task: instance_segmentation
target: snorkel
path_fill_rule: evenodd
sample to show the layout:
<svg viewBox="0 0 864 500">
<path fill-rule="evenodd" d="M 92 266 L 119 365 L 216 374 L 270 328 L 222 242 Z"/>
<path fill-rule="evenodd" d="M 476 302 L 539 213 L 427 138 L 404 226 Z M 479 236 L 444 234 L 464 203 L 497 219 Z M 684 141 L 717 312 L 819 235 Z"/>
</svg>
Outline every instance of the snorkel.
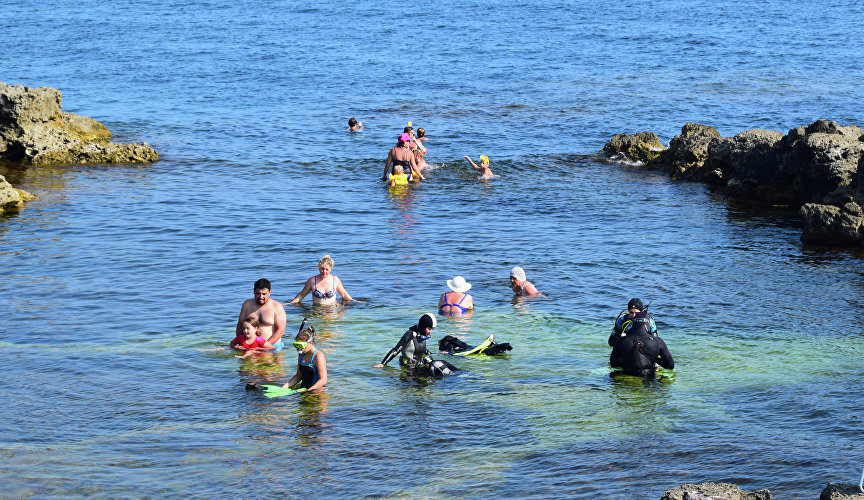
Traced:
<svg viewBox="0 0 864 500">
<path fill-rule="evenodd" d="M 304 317 L 294 341 L 292 344 L 295 349 L 299 351 L 305 349 L 308 343 L 313 341 L 314 332 L 314 328 L 310 328 L 308 334 L 308 338 L 305 340 L 300 340 L 299 337 L 303 332 L 306 322 L 306 318 Z"/>
</svg>

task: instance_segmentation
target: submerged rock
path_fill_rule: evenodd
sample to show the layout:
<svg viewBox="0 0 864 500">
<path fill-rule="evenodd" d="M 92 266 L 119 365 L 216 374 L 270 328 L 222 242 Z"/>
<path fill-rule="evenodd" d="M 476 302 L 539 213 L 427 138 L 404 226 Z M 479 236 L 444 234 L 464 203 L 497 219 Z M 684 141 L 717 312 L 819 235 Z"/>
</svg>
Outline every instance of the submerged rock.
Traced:
<svg viewBox="0 0 864 500">
<path fill-rule="evenodd" d="M 820 495 L 819 500 L 864 500 L 864 493 L 858 485 L 848 484 L 839 484 L 829 483 Z"/>
<path fill-rule="evenodd" d="M 23 190 L 14 187 L 0 174 L 0 213 L 7 211 L 13 211 L 18 209 L 26 202 L 35 199 L 35 196 Z"/>
<path fill-rule="evenodd" d="M 686 484 L 666 491 L 660 500 L 771 500 L 772 496 L 769 490 L 762 489 L 751 492 L 744 491 L 734 484 L 724 483 L 705 482 L 697 484 Z"/>
<path fill-rule="evenodd" d="M 669 148 L 646 163 L 667 172 L 675 178 L 711 183 L 731 196 L 766 203 L 802 206 L 800 214 L 804 223 L 802 241 L 817 244 L 848 246 L 864 246 L 864 231 L 859 211 L 864 201 L 864 131 L 855 125 L 843 126 L 831 121 L 818 120 L 808 126 L 792 129 L 785 135 L 777 131 L 748 130 L 731 137 L 723 137 L 712 127 L 690 123 L 684 125 L 680 134 L 671 140 Z M 626 142 L 627 137 L 619 138 L 617 142 Z"/>
<path fill-rule="evenodd" d="M 0 81 L 0 160 L 31 165 L 41 165 L 79 163 L 143 163 L 157 161 L 158 155 L 147 143 L 119 144 L 109 142 L 112 134 L 103 124 L 91 118 L 60 111 L 62 95 L 59 90 L 47 87 L 31 88 L 20 85 L 10 86 Z"/>
</svg>

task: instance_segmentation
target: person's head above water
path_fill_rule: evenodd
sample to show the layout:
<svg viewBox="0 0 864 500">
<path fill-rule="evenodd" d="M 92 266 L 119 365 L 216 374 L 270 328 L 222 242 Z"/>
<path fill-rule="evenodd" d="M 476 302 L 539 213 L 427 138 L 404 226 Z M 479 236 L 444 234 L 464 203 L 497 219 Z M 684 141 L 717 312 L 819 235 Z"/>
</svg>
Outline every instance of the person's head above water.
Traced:
<svg viewBox="0 0 864 500">
<path fill-rule="evenodd" d="M 485 163 L 488 166 L 490 163 L 489 157 L 485 155 L 481 155 L 480 154 L 479 159 L 481 163 Z"/>
<path fill-rule="evenodd" d="M 259 323 L 258 319 L 253 316 L 251 316 L 244 319 L 242 323 L 242 332 L 246 338 L 253 338 L 258 335 L 259 329 Z"/>
<path fill-rule="evenodd" d="M 317 266 L 319 270 L 326 269 L 326 273 L 327 272 L 331 271 L 334 265 L 334 261 L 329 254 L 322 257 L 318 262 Z"/>
<path fill-rule="evenodd" d="M 417 131 L 416 136 L 419 140 L 419 138 L 424 138 L 425 136 L 425 129 L 423 128 L 418 128 Z"/>
<path fill-rule="evenodd" d="M 417 325 L 417 329 L 420 336 L 424 340 L 430 336 L 431 332 L 435 329 L 437 325 L 437 321 L 433 314 L 425 313 L 420 318 Z"/>
<path fill-rule="evenodd" d="M 266 278 L 261 278 L 254 283 L 253 288 L 254 295 L 256 302 L 260 305 L 266 304 L 269 299 L 271 291 L 271 283 Z"/>
<path fill-rule="evenodd" d="M 256 281 L 253 286 L 253 290 L 271 290 L 271 285 L 270 281 L 265 278 L 261 278 Z"/>
<path fill-rule="evenodd" d="M 524 269 L 517 266 L 512 268 L 510 274 L 511 280 L 515 279 L 520 282 L 526 281 L 526 275 Z"/>
<path fill-rule="evenodd" d="M 398 140 L 400 143 L 409 142 L 411 141 L 411 136 L 407 133 L 403 133 L 398 136 Z"/>
<path fill-rule="evenodd" d="M 628 312 L 639 312 L 644 309 L 642 301 L 638 298 L 632 298 L 628 303 Z"/>
<path fill-rule="evenodd" d="M 460 276 L 456 276 L 451 280 L 447 280 L 446 283 L 447 287 L 451 290 L 455 292 L 462 293 L 469 291 L 472 285 L 466 281 L 464 277 Z"/>
</svg>

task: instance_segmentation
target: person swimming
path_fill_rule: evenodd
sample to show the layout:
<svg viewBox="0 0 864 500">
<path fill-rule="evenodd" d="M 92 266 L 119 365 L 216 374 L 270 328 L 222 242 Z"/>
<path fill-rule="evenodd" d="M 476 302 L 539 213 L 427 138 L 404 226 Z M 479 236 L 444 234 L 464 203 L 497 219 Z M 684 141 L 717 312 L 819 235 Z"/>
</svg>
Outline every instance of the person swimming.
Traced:
<svg viewBox="0 0 864 500">
<path fill-rule="evenodd" d="M 625 334 L 614 339 L 613 348 L 610 354 L 610 365 L 614 368 L 620 368 L 623 374 L 646 377 L 655 376 L 655 363 L 664 368 L 674 369 L 674 360 L 665 343 L 661 338 L 651 334 L 651 322 L 647 312 L 641 311 L 633 316 L 631 325 Z"/>
<path fill-rule="evenodd" d="M 301 329 L 296 336 L 293 345 L 298 353 L 297 370 L 294 376 L 284 384 L 282 388 L 294 388 L 299 387 L 308 391 L 315 391 L 324 388 L 328 380 L 328 375 L 326 361 L 324 354 L 314 346 L 314 326 L 309 326 L 304 329 L 301 323 Z"/>
<path fill-rule="evenodd" d="M 397 343 L 385 356 L 380 363 L 372 365 L 377 368 L 383 367 L 398 355 L 400 356 L 400 365 L 406 368 L 415 376 L 441 376 L 452 373 L 458 369 L 452 365 L 442 360 L 433 360 L 426 346 L 426 342 L 438 324 L 433 314 L 425 313 L 420 318 L 417 325 L 413 325 L 405 332 Z"/>
<path fill-rule="evenodd" d="M 466 281 L 464 277 L 460 276 L 456 276 L 451 280 L 447 280 L 446 285 L 452 291 L 443 293 L 439 298 L 438 309 L 440 314 L 459 315 L 463 315 L 472 310 L 473 310 L 473 299 L 471 295 L 465 292 L 471 289 L 471 284 Z"/>
<path fill-rule="evenodd" d="M 494 175 L 489 167 L 490 163 L 488 156 L 482 155 L 479 157 L 481 162 L 480 167 L 472 161 L 470 157 L 466 155 L 464 158 L 469 161 L 469 162 L 474 169 L 480 172 L 480 179 L 488 179 Z"/>
</svg>

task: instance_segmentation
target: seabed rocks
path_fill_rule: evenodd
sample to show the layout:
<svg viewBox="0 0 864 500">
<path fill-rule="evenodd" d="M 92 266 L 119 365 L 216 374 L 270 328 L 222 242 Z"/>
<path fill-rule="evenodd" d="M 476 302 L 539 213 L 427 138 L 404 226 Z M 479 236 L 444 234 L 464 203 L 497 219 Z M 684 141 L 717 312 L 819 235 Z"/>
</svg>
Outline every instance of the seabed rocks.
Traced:
<svg viewBox="0 0 864 500">
<path fill-rule="evenodd" d="M 797 206 L 805 227 L 800 239 L 807 244 L 864 247 L 864 130 L 854 125 L 842 126 L 835 122 L 820 119 L 810 125 L 794 128 L 785 135 L 779 132 L 755 129 L 744 131 L 732 137 L 722 137 L 714 127 L 690 123 L 685 124 L 678 135 L 671 140 L 668 148 L 658 150 L 659 139 L 651 132 L 614 136 L 602 150 L 609 156 L 622 154 L 631 160 L 665 172 L 674 178 L 708 183 L 732 197 L 766 203 Z"/>
<path fill-rule="evenodd" d="M 11 86 L 0 81 L 0 161 L 16 164 L 39 166 L 84 163 L 149 163 L 158 160 L 158 154 L 146 143 L 121 144 L 110 142 L 111 134 L 105 125 L 91 118 L 61 111 L 62 94 L 59 90 L 47 87 L 31 88 L 20 85 Z M 15 209 L 34 196 L 11 186 L 0 176 L 0 211 Z"/>
<path fill-rule="evenodd" d="M 772 494 L 766 488 L 750 492 L 742 490 L 736 485 L 729 483 L 704 482 L 696 484 L 684 484 L 678 487 L 667 490 L 660 500 L 772 500 Z M 864 494 L 859 485 L 851 484 L 842 484 L 828 483 L 819 496 L 819 500 L 864 500 Z"/>
</svg>

